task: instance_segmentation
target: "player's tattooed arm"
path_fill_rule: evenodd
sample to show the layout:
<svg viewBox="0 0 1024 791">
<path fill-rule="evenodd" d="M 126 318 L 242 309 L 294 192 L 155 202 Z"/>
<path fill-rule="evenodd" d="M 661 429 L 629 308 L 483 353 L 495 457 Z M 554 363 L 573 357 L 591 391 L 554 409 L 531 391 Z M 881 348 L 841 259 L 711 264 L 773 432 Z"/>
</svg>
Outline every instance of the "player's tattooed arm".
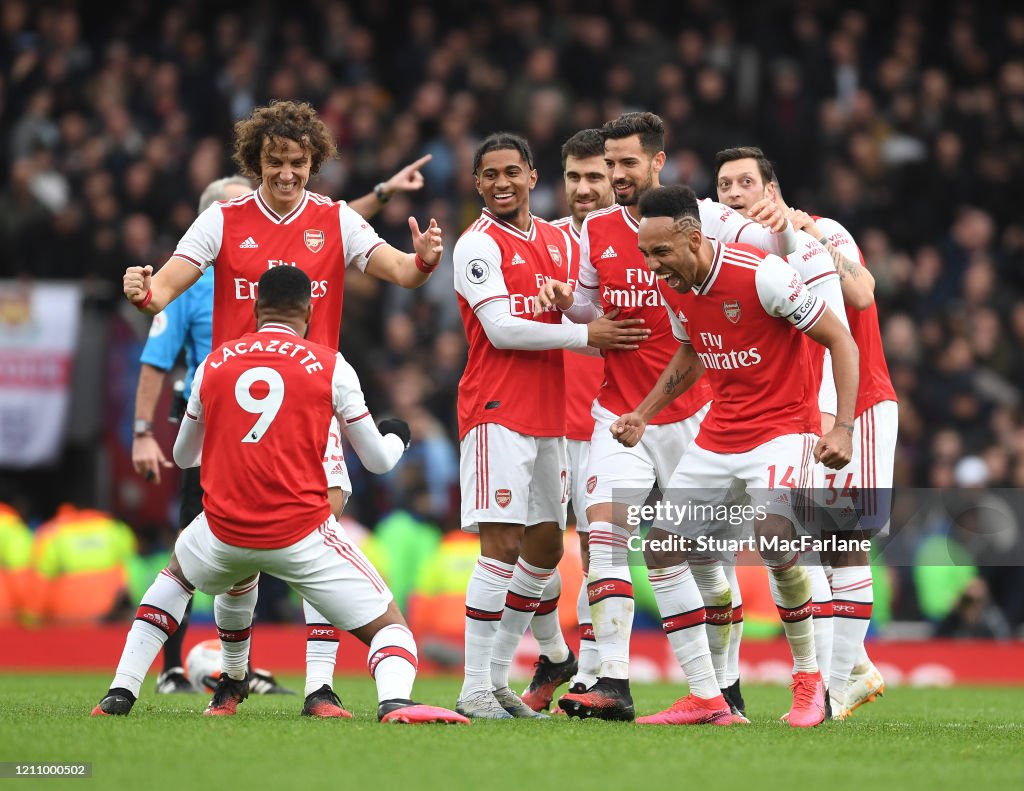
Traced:
<svg viewBox="0 0 1024 791">
<path fill-rule="evenodd" d="M 682 371 L 676 371 L 670 374 L 664 385 L 664 392 L 669 395 L 674 395 L 677 388 L 680 387 L 693 372 L 692 364 Z"/>
<path fill-rule="evenodd" d="M 662 373 L 655 385 L 636 410 L 646 420 L 652 419 L 666 406 L 690 388 L 704 373 L 704 367 L 690 344 L 682 343 L 678 348 L 666 368 Z"/>
<path fill-rule="evenodd" d="M 636 409 L 619 417 L 610 427 L 610 432 L 619 443 L 627 447 L 633 447 L 641 440 L 648 422 L 677 397 L 691 387 L 703 373 L 704 369 L 692 347 L 688 344 L 681 344 L 679 348 L 653 388 Z"/>
<path fill-rule="evenodd" d="M 798 229 L 805 231 L 819 241 L 825 248 L 832 258 L 835 269 L 839 277 L 845 304 L 859 310 L 864 310 L 874 303 L 875 280 L 868 269 L 845 255 L 830 241 L 806 212 L 796 209 L 789 209 L 790 222 Z"/>
</svg>

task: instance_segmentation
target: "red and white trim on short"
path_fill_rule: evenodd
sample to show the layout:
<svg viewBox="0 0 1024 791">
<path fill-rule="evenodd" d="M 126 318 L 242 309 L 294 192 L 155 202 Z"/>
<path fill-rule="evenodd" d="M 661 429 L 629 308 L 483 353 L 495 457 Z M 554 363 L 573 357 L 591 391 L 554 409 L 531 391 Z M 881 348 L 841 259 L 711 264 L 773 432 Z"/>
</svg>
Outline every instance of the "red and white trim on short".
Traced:
<svg viewBox="0 0 1024 791">
<path fill-rule="evenodd" d="M 481 424 L 476 431 L 476 494 L 475 507 L 479 509 L 485 509 L 489 507 L 489 471 L 488 448 L 488 424 Z"/>
<path fill-rule="evenodd" d="M 388 589 L 385 583 L 369 561 L 345 538 L 340 537 L 331 527 L 329 521 L 320 525 L 318 529 L 325 545 L 332 549 L 368 580 L 378 593 L 386 594 Z"/>
<path fill-rule="evenodd" d="M 860 455 L 860 507 L 864 515 L 874 515 L 878 513 L 878 503 L 876 457 L 875 414 L 873 409 L 867 409 L 859 418 L 859 437 L 862 451 Z"/>
</svg>

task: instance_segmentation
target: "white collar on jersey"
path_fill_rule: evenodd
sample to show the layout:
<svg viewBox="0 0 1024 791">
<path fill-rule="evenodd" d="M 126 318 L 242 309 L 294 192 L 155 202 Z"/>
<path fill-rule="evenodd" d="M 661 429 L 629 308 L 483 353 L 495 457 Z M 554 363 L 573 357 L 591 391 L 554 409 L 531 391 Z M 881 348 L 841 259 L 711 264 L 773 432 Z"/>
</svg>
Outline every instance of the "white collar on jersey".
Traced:
<svg viewBox="0 0 1024 791">
<path fill-rule="evenodd" d="M 303 195 L 295 208 L 285 215 L 279 215 L 275 210 L 271 208 L 262 195 L 262 185 L 254 189 L 256 204 L 269 220 L 277 224 L 285 225 L 290 223 L 299 216 L 309 200 L 309 194 L 308 190 L 303 189 Z"/>
<path fill-rule="evenodd" d="M 258 332 L 276 332 L 289 334 L 298 337 L 298 333 L 292 328 L 286 325 L 274 322 L 266 322 L 259 328 Z"/>
<path fill-rule="evenodd" d="M 709 272 L 704 281 L 700 284 L 695 284 L 690 288 L 696 295 L 706 295 L 711 288 L 721 270 L 721 256 L 723 251 L 721 243 L 717 240 L 710 237 L 706 237 L 711 244 L 713 249 L 713 256 Z"/>
<path fill-rule="evenodd" d="M 513 225 L 499 218 L 484 207 L 481 214 L 489 219 L 498 227 L 506 231 L 523 239 L 532 241 L 536 235 L 536 225 L 534 216 L 530 213 L 530 226 L 528 230 L 524 231 Z"/>
</svg>

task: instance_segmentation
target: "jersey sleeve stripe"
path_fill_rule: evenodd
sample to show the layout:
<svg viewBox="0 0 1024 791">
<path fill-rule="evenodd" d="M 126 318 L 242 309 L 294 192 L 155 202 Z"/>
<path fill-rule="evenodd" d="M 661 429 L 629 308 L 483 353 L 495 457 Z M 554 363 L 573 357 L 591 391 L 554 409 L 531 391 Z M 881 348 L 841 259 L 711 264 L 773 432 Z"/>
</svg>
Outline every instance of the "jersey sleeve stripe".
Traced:
<svg viewBox="0 0 1024 791">
<path fill-rule="evenodd" d="M 495 300 L 504 299 L 510 299 L 509 295 L 505 294 L 500 294 L 498 295 L 493 295 L 484 299 L 472 306 L 472 310 L 475 312 L 481 307 L 486 304 Z"/>
<path fill-rule="evenodd" d="M 172 257 L 180 258 L 197 268 L 202 269 L 202 264 L 189 256 L 182 253 L 176 250 Z"/>
<path fill-rule="evenodd" d="M 367 417 L 371 414 L 368 410 L 357 417 L 349 419 L 346 419 L 346 424 L 349 425 L 359 421 L 366 417 Z"/>
<path fill-rule="evenodd" d="M 804 322 L 802 326 L 797 328 L 805 332 L 813 327 L 822 316 L 824 314 L 826 307 L 825 303 L 822 301 L 818 311 L 809 320 Z"/>
<path fill-rule="evenodd" d="M 368 261 L 372 254 L 378 249 L 383 246 L 388 244 L 382 240 L 369 248 L 366 252 L 364 257 Z"/>
<path fill-rule="evenodd" d="M 742 235 L 745 230 L 749 227 L 755 224 L 753 221 L 748 221 L 736 232 L 735 242 L 739 242 Z"/>
<path fill-rule="evenodd" d="M 821 281 L 821 280 L 833 277 L 838 277 L 837 273 L 833 271 L 829 272 L 823 272 L 819 274 L 812 277 L 805 281 L 805 285 L 809 286 L 814 283 Z"/>
</svg>

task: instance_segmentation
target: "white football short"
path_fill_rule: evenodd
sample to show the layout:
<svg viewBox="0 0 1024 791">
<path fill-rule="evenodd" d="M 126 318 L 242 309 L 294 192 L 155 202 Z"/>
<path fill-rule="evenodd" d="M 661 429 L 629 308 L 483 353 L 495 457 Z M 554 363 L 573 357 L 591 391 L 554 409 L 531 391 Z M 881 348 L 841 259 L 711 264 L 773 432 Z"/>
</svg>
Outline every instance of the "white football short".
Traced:
<svg viewBox="0 0 1024 791">
<path fill-rule="evenodd" d="M 570 497 L 576 518 L 576 532 L 581 533 L 589 533 L 589 522 L 586 515 L 586 490 L 587 470 L 590 453 L 590 441 L 572 440 L 567 439 L 567 462 Z"/>
<path fill-rule="evenodd" d="M 343 630 L 349 631 L 365 625 L 384 614 L 394 596 L 373 565 L 345 533 L 333 516 L 305 537 L 290 546 L 278 549 L 252 549 L 226 544 L 213 534 L 202 512 L 178 537 L 174 552 L 186 579 L 199 590 L 211 595 L 223 594 L 238 582 L 259 571 L 264 571 L 286 582 L 330 623 Z"/>
<path fill-rule="evenodd" d="M 327 445 L 324 455 L 323 464 L 327 482 L 327 488 L 341 488 L 346 500 L 352 493 L 352 485 L 348 474 L 341 442 L 341 432 L 340 425 L 336 417 L 332 416 Z"/>
<path fill-rule="evenodd" d="M 489 423 L 476 426 L 467 433 L 460 445 L 461 518 L 463 531 L 478 533 L 480 523 L 505 523 L 529 526 L 544 522 L 556 522 L 564 530 L 568 497 L 565 437 L 535 437 L 521 434 L 498 424 Z"/>
<path fill-rule="evenodd" d="M 687 537 L 706 536 L 735 537 L 749 529 L 751 520 L 760 512 L 776 514 L 799 524 L 801 506 L 815 484 L 815 466 L 812 453 L 819 436 L 809 433 L 779 436 L 743 453 L 723 453 L 707 450 L 694 442 L 680 460 L 664 492 L 659 518 L 654 520 L 654 526 Z"/>
<path fill-rule="evenodd" d="M 898 431 L 898 404 L 893 401 L 882 401 L 865 410 L 854 422 L 851 462 L 841 470 L 824 469 L 820 485 L 822 490 L 816 499 L 831 509 L 842 507 L 843 503 L 851 501 L 855 504 L 861 527 L 873 536 L 885 536 L 889 532 L 895 451 Z"/>
<path fill-rule="evenodd" d="M 585 485 L 587 507 L 602 503 L 621 503 L 627 505 L 643 505 L 656 483 L 663 488 L 670 480 L 682 456 L 698 433 L 700 424 L 710 408 L 709 403 L 686 419 L 675 423 L 647 426 L 640 442 L 631 449 L 622 445 L 611 435 L 610 426 L 619 417 L 596 402 L 592 411 L 595 421 Z"/>
</svg>

